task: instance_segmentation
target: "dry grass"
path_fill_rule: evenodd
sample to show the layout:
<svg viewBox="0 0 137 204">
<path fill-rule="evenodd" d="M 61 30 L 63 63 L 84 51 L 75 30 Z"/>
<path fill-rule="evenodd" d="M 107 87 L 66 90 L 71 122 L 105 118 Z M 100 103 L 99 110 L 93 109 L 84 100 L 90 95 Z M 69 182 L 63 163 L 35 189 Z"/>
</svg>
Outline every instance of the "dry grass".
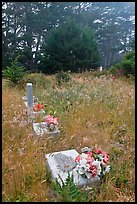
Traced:
<svg viewBox="0 0 137 204">
<path fill-rule="evenodd" d="M 56 141 L 46 138 L 37 138 L 33 136 L 32 125 L 28 120 L 22 98 L 25 94 L 25 87 L 20 86 L 9 88 L 5 80 L 2 81 L 3 88 L 2 93 L 2 181 L 2 189 L 3 201 L 19 201 L 50 202 L 55 200 L 51 185 L 47 181 L 44 154 L 74 148 L 79 152 L 83 146 L 98 146 L 105 150 L 110 156 L 112 169 L 105 182 L 101 184 L 100 193 L 96 192 L 96 201 L 113 201 L 130 202 L 135 200 L 134 190 L 135 186 L 135 169 L 134 165 L 135 161 L 135 137 L 134 133 L 135 125 L 134 111 L 135 107 L 134 94 L 134 82 L 129 82 L 123 78 L 113 80 L 108 77 L 93 77 L 91 73 L 86 72 L 82 74 L 72 74 L 72 80 L 59 86 L 56 82 L 55 76 L 37 76 L 38 84 L 35 81 L 34 89 L 34 93 L 39 99 L 41 103 L 46 104 L 46 110 L 47 114 L 53 114 L 59 118 L 59 127 L 61 131 L 61 136 Z M 29 77 L 30 81 L 34 81 L 35 74 Z"/>
</svg>

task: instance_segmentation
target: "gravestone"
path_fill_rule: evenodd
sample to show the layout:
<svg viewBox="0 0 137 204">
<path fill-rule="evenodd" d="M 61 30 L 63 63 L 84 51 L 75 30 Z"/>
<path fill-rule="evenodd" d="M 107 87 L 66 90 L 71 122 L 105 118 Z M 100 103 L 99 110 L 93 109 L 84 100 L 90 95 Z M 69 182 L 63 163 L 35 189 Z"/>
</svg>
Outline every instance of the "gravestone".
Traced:
<svg viewBox="0 0 137 204">
<path fill-rule="evenodd" d="M 28 109 L 29 108 L 33 107 L 33 103 L 34 105 L 33 100 L 33 96 L 32 83 L 27 83 L 26 88 L 27 104 Z"/>
<path fill-rule="evenodd" d="M 39 136 L 48 135 L 48 137 L 54 138 L 58 137 L 60 132 L 58 128 L 58 126 L 56 126 L 54 131 L 49 131 L 48 127 L 47 126 L 46 122 L 42 122 L 38 123 L 33 123 L 33 130 L 35 134 Z"/>
<path fill-rule="evenodd" d="M 75 159 L 79 154 L 75 149 L 71 149 L 71 150 L 56 152 L 48 154 L 45 155 L 46 161 L 47 170 L 51 172 L 51 176 L 54 182 L 57 179 L 61 186 L 62 186 L 62 179 L 64 183 L 65 182 L 68 176 L 69 173 L 71 177 L 73 174 L 74 182 L 77 186 L 83 187 L 81 186 L 91 186 L 89 185 L 99 186 L 100 182 L 100 178 L 97 176 L 93 178 L 90 179 L 82 177 L 82 176 L 77 173 L 77 166 L 75 163 Z M 62 159 L 58 158 L 61 156 Z M 68 162 L 68 166 L 66 166 L 67 164 Z M 65 156 L 62 156 L 63 155 Z"/>
<path fill-rule="evenodd" d="M 56 153 L 54 157 L 57 163 L 58 163 L 58 167 L 64 172 L 67 171 L 67 172 L 71 170 L 75 167 L 76 167 L 76 163 L 72 157 L 70 156 L 66 156 L 65 154 L 59 153 L 57 155 Z"/>
<path fill-rule="evenodd" d="M 99 72 L 100 70 L 102 73 L 103 67 L 101 65 L 99 68 Z"/>
</svg>

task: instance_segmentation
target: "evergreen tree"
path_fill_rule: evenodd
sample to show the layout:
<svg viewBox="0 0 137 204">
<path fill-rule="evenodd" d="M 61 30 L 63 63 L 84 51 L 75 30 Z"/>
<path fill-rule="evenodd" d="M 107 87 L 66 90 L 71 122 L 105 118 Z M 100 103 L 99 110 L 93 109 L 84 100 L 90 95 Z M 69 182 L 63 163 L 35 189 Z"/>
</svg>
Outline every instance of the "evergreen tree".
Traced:
<svg viewBox="0 0 137 204">
<path fill-rule="evenodd" d="M 87 27 L 82 28 L 74 19 L 68 18 L 64 23 L 63 25 L 53 29 L 49 34 L 46 39 L 45 44 L 44 42 L 43 49 L 44 55 L 41 61 L 41 67 L 43 72 L 49 72 L 49 73 L 61 70 L 65 71 L 69 70 L 74 71 L 82 71 L 86 69 L 88 70 L 92 69 L 96 69 L 99 65 L 99 58 L 97 46 L 94 35 L 93 34 L 91 30 Z"/>
</svg>

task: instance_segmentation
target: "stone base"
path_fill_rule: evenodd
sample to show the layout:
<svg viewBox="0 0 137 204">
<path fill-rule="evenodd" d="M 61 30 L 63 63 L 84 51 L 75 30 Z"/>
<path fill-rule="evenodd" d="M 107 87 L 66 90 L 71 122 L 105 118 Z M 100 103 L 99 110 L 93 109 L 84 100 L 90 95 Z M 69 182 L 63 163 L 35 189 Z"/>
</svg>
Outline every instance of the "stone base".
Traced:
<svg viewBox="0 0 137 204">
<path fill-rule="evenodd" d="M 33 109 L 28 109 L 27 111 L 28 117 L 29 115 L 31 119 L 36 119 L 38 115 L 45 115 L 47 113 L 43 110 L 37 111 L 38 112 L 31 110 Z"/>
<path fill-rule="evenodd" d="M 65 181 L 68 176 L 68 172 L 64 172 L 60 170 L 58 166 L 59 166 L 54 156 L 60 153 L 61 153 L 67 156 L 71 156 L 75 161 L 76 156 L 80 155 L 79 154 L 75 149 L 73 149 L 71 150 L 56 152 L 48 154 L 45 155 L 46 160 L 46 164 L 47 168 L 51 173 L 51 175 L 54 182 L 57 177 L 57 179 L 61 186 L 62 185 L 61 178 L 65 183 Z M 98 186 L 100 182 L 100 178 L 98 176 L 91 179 L 84 178 L 81 176 L 76 172 L 76 168 L 75 168 L 70 171 L 69 170 L 70 175 L 73 175 L 74 181 L 74 183 L 78 186 L 82 187 L 83 186 L 89 186 L 91 185 Z"/>
<path fill-rule="evenodd" d="M 33 123 L 33 129 L 36 135 L 40 135 L 38 136 L 44 135 L 48 135 L 48 137 L 55 138 L 59 136 L 60 131 L 59 131 L 57 126 L 55 130 L 56 131 L 49 131 L 47 127 L 46 122 L 42 122 L 40 123 Z"/>
</svg>

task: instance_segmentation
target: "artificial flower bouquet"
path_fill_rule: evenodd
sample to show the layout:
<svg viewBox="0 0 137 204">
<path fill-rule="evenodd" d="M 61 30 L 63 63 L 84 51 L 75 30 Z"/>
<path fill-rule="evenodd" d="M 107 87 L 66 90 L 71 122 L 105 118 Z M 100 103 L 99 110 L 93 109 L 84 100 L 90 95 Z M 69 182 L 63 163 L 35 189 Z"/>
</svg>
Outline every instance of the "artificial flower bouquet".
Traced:
<svg viewBox="0 0 137 204">
<path fill-rule="evenodd" d="M 90 179 L 98 176 L 99 177 L 103 176 L 104 175 L 110 171 L 110 165 L 108 165 L 109 161 L 109 157 L 106 152 L 102 150 L 99 148 L 95 148 L 91 150 L 87 147 L 86 147 L 82 149 L 82 153 L 75 158 L 75 162 L 77 163 L 76 169 L 77 167 L 77 173 L 83 177 L 86 178 Z"/>
<path fill-rule="evenodd" d="M 46 117 L 46 121 L 45 121 L 47 126 L 50 131 L 54 131 L 55 129 L 58 125 L 58 118 L 52 117 L 54 116 L 47 115 Z"/>
<path fill-rule="evenodd" d="M 44 110 L 45 106 L 44 108 L 44 105 L 37 103 L 39 104 L 35 104 L 33 107 L 33 110 L 36 112 L 43 110 Z"/>
</svg>

